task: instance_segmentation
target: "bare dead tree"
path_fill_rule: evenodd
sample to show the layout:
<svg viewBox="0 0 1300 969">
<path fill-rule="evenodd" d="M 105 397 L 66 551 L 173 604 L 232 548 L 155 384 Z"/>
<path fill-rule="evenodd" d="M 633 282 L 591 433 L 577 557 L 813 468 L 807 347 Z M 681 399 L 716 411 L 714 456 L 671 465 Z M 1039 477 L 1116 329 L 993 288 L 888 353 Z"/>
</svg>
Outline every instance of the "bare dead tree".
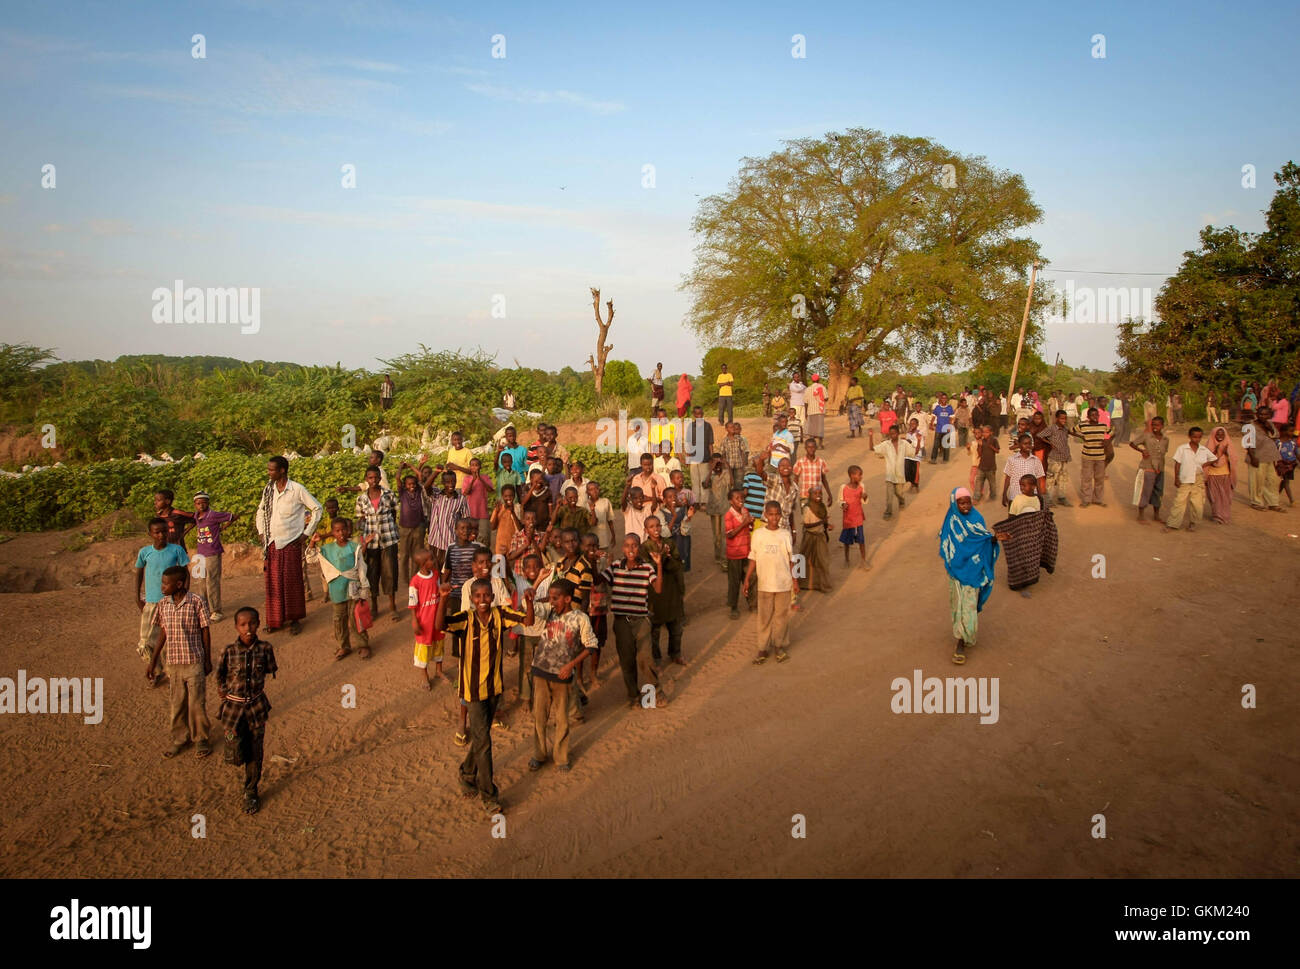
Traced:
<svg viewBox="0 0 1300 969">
<path fill-rule="evenodd" d="M 603 321 L 600 304 L 600 289 L 592 287 L 590 291 L 592 296 L 592 303 L 598 330 L 598 337 L 595 354 L 589 356 L 588 363 L 592 370 L 594 378 L 596 392 L 599 396 L 603 391 L 603 382 L 608 356 L 614 345 L 605 343 L 615 312 L 612 298 L 606 301 L 607 316 Z"/>
</svg>

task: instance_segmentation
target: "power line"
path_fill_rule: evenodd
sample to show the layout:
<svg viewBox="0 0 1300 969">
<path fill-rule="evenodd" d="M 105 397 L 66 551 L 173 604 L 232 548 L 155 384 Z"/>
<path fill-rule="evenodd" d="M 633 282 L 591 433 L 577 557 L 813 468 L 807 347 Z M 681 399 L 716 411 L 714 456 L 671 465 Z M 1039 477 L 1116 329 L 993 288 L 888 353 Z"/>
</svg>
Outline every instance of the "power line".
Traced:
<svg viewBox="0 0 1300 969">
<path fill-rule="evenodd" d="M 1169 277 L 1175 275 L 1174 273 L 1162 272 L 1130 272 L 1108 271 L 1079 270 L 1059 269 L 1048 266 L 1044 271 L 1046 272 L 1071 273 L 1082 275 L 1110 275 L 1133 276 L 1154 276 Z"/>
</svg>

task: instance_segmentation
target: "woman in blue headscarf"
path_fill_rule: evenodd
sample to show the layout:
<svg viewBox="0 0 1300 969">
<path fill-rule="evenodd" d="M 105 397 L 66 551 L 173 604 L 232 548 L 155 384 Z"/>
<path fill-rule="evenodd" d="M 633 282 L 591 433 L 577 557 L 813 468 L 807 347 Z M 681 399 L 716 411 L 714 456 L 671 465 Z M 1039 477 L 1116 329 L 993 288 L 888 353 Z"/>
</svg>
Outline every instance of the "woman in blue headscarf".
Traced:
<svg viewBox="0 0 1300 969">
<path fill-rule="evenodd" d="M 955 664 L 965 664 L 965 649 L 976 644 L 979 613 L 992 593 L 994 585 L 994 568 L 1000 552 L 999 541 L 1007 541 L 1011 536 L 1006 532 L 995 533 L 990 530 L 981 514 L 973 509 L 972 495 L 969 489 L 958 487 L 950 495 L 950 505 L 939 535 L 940 550 L 949 579 L 950 607 L 954 633 L 957 643 L 952 659 Z"/>
</svg>

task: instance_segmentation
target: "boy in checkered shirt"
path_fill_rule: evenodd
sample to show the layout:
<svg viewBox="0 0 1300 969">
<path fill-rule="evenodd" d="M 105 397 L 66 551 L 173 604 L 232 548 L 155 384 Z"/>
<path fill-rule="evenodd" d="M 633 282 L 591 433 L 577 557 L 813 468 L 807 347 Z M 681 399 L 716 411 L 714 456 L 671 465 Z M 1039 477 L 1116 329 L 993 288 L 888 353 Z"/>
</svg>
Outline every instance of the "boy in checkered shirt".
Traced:
<svg viewBox="0 0 1300 969">
<path fill-rule="evenodd" d="M 259 809 L 258 787 L 262 773 L 265 730 L 271 706 L 265 695 L 264 685 L 267 674 L 274 678 L 278 670 L 271 643 L 258 639 L 259 613 L 253 607 L 242 607 L 235 615 L 237 639 L 226 647 L 216 670 L 218 690 L 221 701 L 218 717 L 225 727 L 225 761 L 233 765 L 244 767 L 244 810 L 251 815 Z"/>
<path fill-rule="evenodd" d="M 197 744 L 197 754 L 201 759 L 211 753 L 209 738 L 210 726 L 205 706 L 206 677 L 212 670 L 209 624 L 210 616 L 206 602 L 187 590 L 189 574 L 187 567 L 178 565 L 165 569 L 161 578 L 162 596 L 153 621 L 162 631 L 149 662 L 146 675 L 150 682 L 154 682 L 154 671 L 161 654 L 165 651 L 170 689 L 171 733 L 172 744 L 163 756 L 173 758 L 193 742 Z"/>
</svg>

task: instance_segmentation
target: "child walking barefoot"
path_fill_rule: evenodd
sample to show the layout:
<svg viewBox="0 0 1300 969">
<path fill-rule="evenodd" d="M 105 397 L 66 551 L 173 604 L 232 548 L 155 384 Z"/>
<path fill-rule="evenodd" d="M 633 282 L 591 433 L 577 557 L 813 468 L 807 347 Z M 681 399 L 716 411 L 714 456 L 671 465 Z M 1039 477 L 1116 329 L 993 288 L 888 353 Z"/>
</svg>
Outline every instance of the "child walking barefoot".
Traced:
<svg viewBox="0 0 1300 969">
<path fill-rule="evenodd" d="M 859 548 L 861 568 L 866 569 L 865 543 L 863 526 L 865 518 L 864 507 L 868 502 L 862 482 L 863 469 L 855 464 L 848 468 L 849 482 L 841 487 L 840 504 L 842 512 L 842 528 L 839 539 L 843 547 L 845 567 L 849 565 L 850 547 L 856 544 Z"/>
<path fill-rule="evenodd" d="M 262 773 L 265 730 L 271 706 L 265 695 L 264 684 L 267 673 L 274 679 L 278 669 L 271 643 L 257 638 L 261 615 L 253 607 L 242 607 L 235 614 L 237 639 L 225 648 L 216 670 L 218 690 L 221 701 L 218 717 L 225 729 L 225 759 L 228 764 L 244 767 L 244 811 L 249 814 L 257 813 L 260 805 L 258 789 Z"/>
<path fill-rule="evenodd" d="M 438 608 L 438 576 L 433 572 L 431 555 L 426 547 L 416 551 L 413 557 L 416 573 L 412 576 L 408 589 L 408 606 L 411 612 L 414 641 L 414 662 L 423 690 L 430 690 L 435 680 L 450 682 L 443 672 L 443 632 L 435 627 Z M 432 675 L 427 672 L 430 659 L 434 660 L 434 671 Z"/>
</svg>

